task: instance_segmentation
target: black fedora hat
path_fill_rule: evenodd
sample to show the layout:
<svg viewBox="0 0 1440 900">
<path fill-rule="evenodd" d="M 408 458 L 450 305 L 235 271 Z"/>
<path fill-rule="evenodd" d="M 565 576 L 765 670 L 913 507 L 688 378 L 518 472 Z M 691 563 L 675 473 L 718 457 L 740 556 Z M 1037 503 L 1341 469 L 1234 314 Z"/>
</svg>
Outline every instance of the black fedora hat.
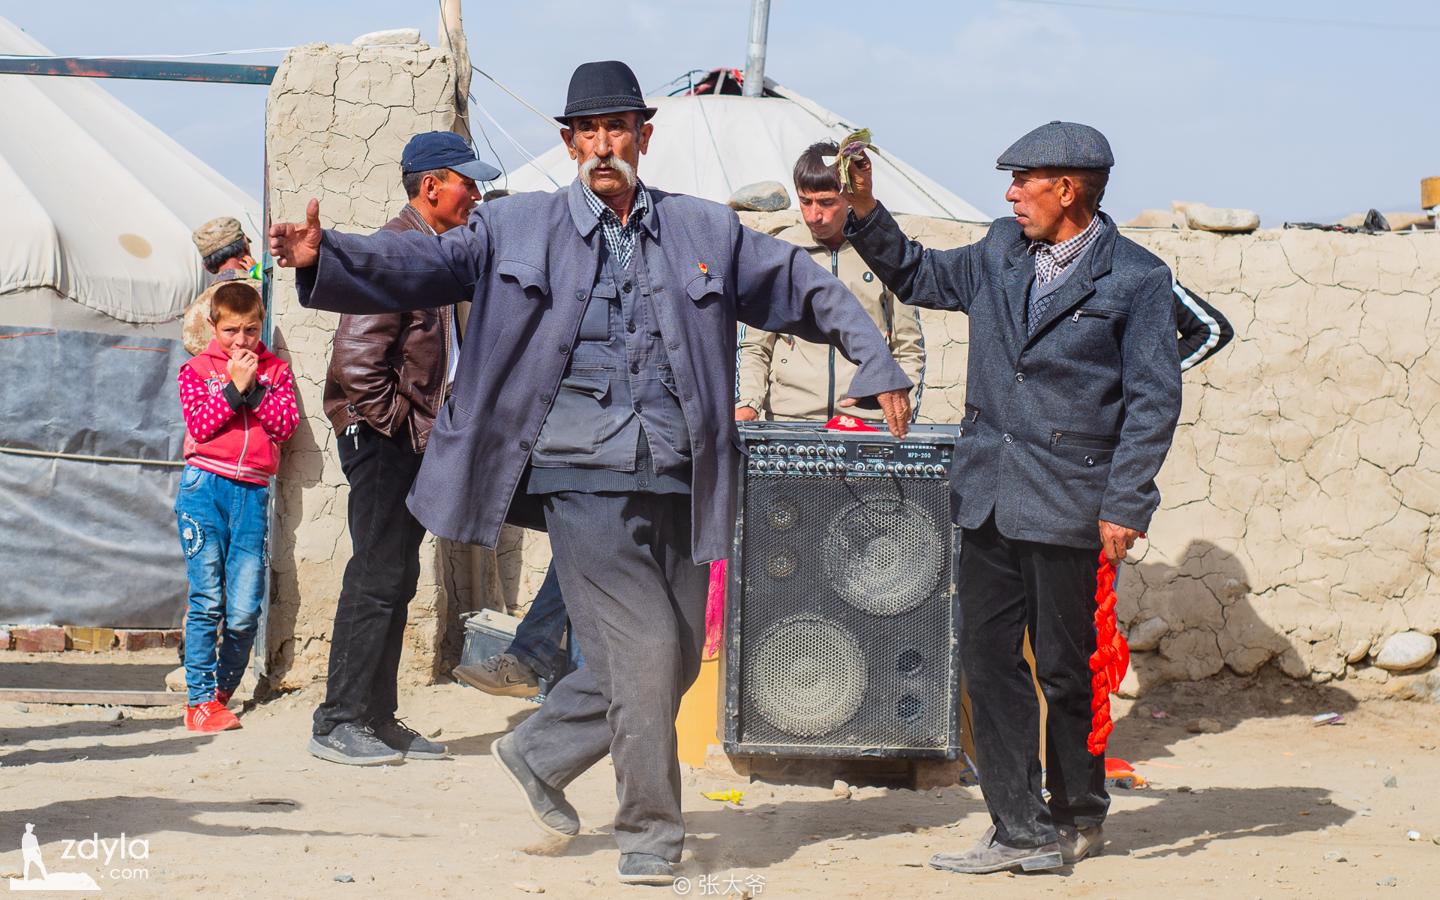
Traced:
<svg viewBox="0 0 1440 900">
<path fill-rule="evenodd" d="M 568 126 L 570 120 L 576 117 L 630 111 L 641 112 L 646 121 L 656 113 L 656 108 L 647 106 L 635 75 L 625 62 L 611 60 L 585 63 L 577 67 L 570 80 L 564 115 L 555 117 L 560 123 Z"/>
</svg>

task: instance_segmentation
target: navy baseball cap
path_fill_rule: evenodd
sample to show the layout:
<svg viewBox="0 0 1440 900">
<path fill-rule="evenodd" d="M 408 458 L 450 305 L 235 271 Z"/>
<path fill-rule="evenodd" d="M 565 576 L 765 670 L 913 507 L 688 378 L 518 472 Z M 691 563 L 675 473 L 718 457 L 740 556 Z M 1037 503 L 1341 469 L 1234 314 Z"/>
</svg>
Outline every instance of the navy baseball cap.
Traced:
<svg viewBox="0 0 1440 900">
<path fill-rule="evenodd" d="M 449 131 L 434 131 L 418 134 L 411 138 L 402 152 L 401 167 L 403 173 L 423 172 L 438 169 L 450 169 L 475 181 L 493 181 L 502 176 L 500 170 L 478 159 L 470 147 L 460 135 Z"/>
</svg>

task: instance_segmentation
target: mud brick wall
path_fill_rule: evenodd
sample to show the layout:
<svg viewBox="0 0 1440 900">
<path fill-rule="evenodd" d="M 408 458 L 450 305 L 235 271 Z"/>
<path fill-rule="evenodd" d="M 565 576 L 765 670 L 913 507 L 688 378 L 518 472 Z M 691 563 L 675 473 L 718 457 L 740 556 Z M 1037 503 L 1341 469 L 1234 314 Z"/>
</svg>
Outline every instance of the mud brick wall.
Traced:
<svg viewBox="0 0 1440 900">
<path fill-rule="evenodd" d="M 314 44 L 292 50 L 280 68 L 269 93 L 266 136 L 271 220 L 301 221 L 309 198 L 319 197 L 323 224 L 346 231 L 369 232 L 395 215 L 406 201 L 400 180 L 399 158 L 406 141 L 417 132 L 451 129 L 456 116 L 454 74 L 446 53 L 421 44 L 362 47 Z M 302 417 L 296 436 L 285 446 L 276 499 L 277 527 L 270 540 L 274 579 L 268 631 L 268 665 L 273 686 L 299 687 L 325 675 L 334 610 L 344 568 L 351 555 L 346 516 L 348 489 L 335 448 L 336 438 L 322 411 L 323 386 L 337 315 L 303 309 L 297 302 L 292 270 L 276 269 L 273 291 L 274 350 L 292 364 Z M 446 622 L 499 590 L 493 564 L 467 550 L 428 538 L 421 551 L 422 569 L 416 599 L 411 603 L 402 670 L 410 680 L 429 680 L 439 662 Z"/>
<path fill-rule="evenodd" d="M 1221 354 L 1185 375 L 1183 413 L 1172 452 L 1160 476 L 1163 503 L 1136 564 L 1123 567 L 1118 614 L 1135 650 L 1128 690 L 1134 693 L 1162 680 L 1196 680 L 1228 669 L 1246 675 L 1271 662 L 1293 677 L 1322 681 L 1355 677 L 1382 682 L 1393 676 L 1371 663 L 1384 639 L 1401 632 L 1440 633 L 1440 306 L 1431 301 L 1440 283 L 1440 234 L 1421 233 L 1368 236 L 1289 230 L 1225 236 L 1195 231 L 1128 229 L 1124 232 L 1170 264 L 1178 279 L 1222 309 L 1238 336 Z M 956 422 L 962 413 L 969 333 L 964 315 L 922 312 L 928 357 L 922 419 Z M 935 250 L 959 246 L 982 238 L 985 226 L 901 217 L 909 234 Z M 747 223 L 767 232 L 799 220 L 793 213 L 747 215 Z"/>
</svg>

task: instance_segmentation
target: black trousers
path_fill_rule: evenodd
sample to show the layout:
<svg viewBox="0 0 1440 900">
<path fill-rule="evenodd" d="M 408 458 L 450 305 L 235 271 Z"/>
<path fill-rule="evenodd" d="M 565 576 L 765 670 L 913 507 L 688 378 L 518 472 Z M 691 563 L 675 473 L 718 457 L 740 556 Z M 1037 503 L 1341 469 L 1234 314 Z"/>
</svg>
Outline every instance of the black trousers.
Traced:
<svg viewBox="0 0 1440 900">
<path fill-rule="evenodd" d="M 709 567 L 695 564 L 691 552 L 691 497 L 675 494 L 561 492 L 545 496 L 545 510 L 559 582 L 586 663 L 558 682 L 541 708 L 514 731 L 516 747 L 527 763 L 548 785 L 564 787 L 608 754 L 614 762 L 618 804 L 613 833 L 622 853 L 644 852 L 678 863 L 685 839 L 675 721 L 681 698 L 700 672 Z"/>
<path fill-rule="evenodd" d="M 1089 658 L 1096 646 L 1094 619 L 1098 551 L 1008 539 L 999 533 L 992 518 L 978 529 L 964 531 L 957 582 L 960 600 L 962 661 L 970 696 L 981 787 L 1000 841 L 1013 847 L 1036 847 L 1056 839 L 1056 825 L 1094 826 L 1103 822 L 1110 802 L 1104 783 L 1104 756 L 1091 756 L 1086 743 L 1091 723 Z M 1037 675 L 1046 703 L 1046 786 L 1052 795 L 1048 804 L 1043 800 L 1039 756 L 1039 706 L 1030 669 L 1022 653 L 1026 628 L 1031 635 Z"/>
<path fill-rule="evenodd" d="M 337 437 L 341 466 L 350 485 L 348 520 L 354 553 L 345 570 L 332 631 L 326 697 L 314 714 L 314 734 L 327 734 L 338 724 L 393 716 L 397 709 L 397 682 L 408 604 L 415 594 L 419 573 L 419 547 L 426 532 L 404 503 L 424 457 L 414 451 L 406 428 L 389 438 L 362 424 L 356 434 Z"/>
</svg>

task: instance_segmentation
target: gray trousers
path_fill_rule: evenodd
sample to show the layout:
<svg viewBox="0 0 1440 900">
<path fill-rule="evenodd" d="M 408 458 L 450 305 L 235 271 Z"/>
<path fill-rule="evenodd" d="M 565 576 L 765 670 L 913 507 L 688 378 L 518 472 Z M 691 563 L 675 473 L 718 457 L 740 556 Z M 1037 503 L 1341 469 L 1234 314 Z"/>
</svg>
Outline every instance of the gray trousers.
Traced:
<svg viewBox="0 0 1440 900">
<path fill-rule="evenodd" d="M 615 766 L 618 806 L 613 830 L 622 853 L 645 852 L 678 863 L 685 835 L 680 802 L 681 781 L 674 724 L 682 695 L 699 675 L 709 567 L 694 564 L 691 553 L 691 497 L 675 494 L 561 492 L 545 495 L 545 513 L 561 590 L 586 661 L 583 667 L 560 681 L 541 708 L 515 731 L 517 748 L 531 769 L 550 786 L 562 788 L 609 753 Z"/>
</svg>

